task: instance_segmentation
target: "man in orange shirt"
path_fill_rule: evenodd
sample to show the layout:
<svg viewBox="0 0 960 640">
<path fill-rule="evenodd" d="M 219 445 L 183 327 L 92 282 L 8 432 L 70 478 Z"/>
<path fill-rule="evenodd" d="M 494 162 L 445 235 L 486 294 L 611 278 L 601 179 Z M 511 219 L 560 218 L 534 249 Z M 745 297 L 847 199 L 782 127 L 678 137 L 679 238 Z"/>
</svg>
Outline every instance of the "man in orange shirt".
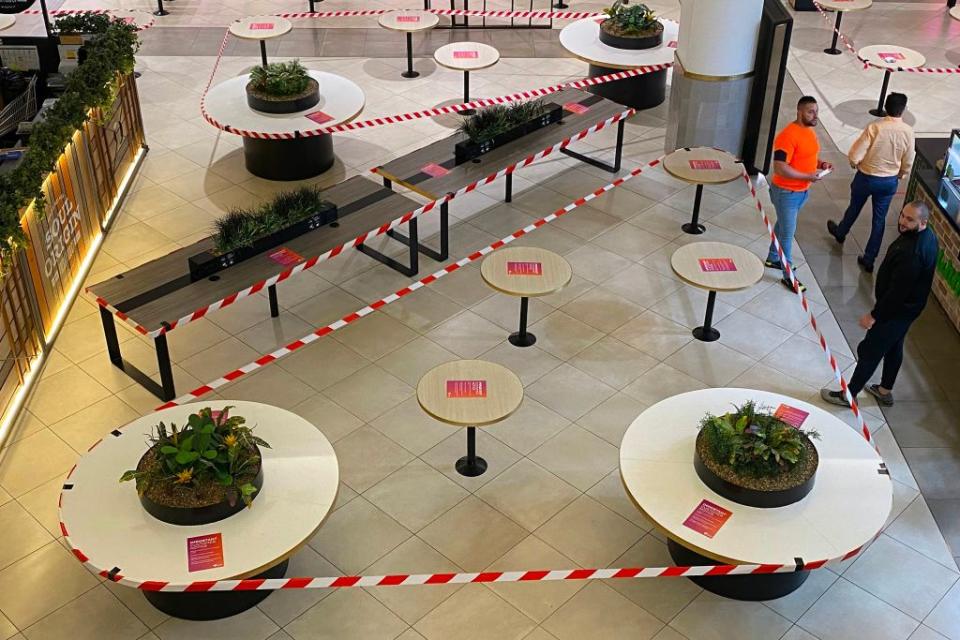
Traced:
<svg viewBox="0 0 960 640">
<path fill-rule="evenodd" d="M 805 96 L 798 100 L 796 120 L 787 125 L 777 136 L 774 143 L 774 174 L 770 190 L 770 197 L 778 216 L 774 232 L 786 258 L 794 270 L 792 258 L 792 244 L 799 212 L 807 199 L 810 184 L 819 180 L 822 176 L 821 172 L 832 169 L 832 164 L 818 160 L 819 145 L 814 129 L 818 123 L 818 106 L 814 97 Z M 782 282 L 788 288 L 793 289 L 773 242 L 771 242 L 765 265 L 770 268 L 783 270 Z M 796 280 L 798 288 L 802 291 L 807 288 Z"/>
</svg>

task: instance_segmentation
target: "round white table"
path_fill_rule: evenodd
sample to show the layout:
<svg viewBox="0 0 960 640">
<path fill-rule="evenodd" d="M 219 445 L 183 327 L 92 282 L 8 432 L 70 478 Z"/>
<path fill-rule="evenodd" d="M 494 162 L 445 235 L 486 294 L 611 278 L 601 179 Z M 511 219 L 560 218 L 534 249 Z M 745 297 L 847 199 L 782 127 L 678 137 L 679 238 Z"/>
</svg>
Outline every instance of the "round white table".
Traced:
<svg viewBox="0 0 960 640">
<path fill-rule="evenodd" d="M 464 103 L 470 102 L 469 75 L 471 71 L 487 68 L 496 64 L 500 58 L 500 52 L 492 46 L 476 42 L 455 42 L 440 47 L 434 53 L 434 58 L 438 65 L 448 68 L 463 71 L 464 76 Z M 459 111 L 459 115 L 471 115 L 475 114 L 475 108 Z"/>
<path fill-rule="evenodd" d="M 909 48 L 893 45 L 873 45 L 861 48 L 858 52 L 858 56 L 863 60 L 877 67 L 884 69 L 884 76 L 877 108 L 869 110 L 870 115 L 881 117 L 886 117 L 884 105 L 890 78 L 892 72 L 901 68 L 913 68 L 923 66 L 927 60 L 922 54 Z"/>
<path fill-rule="evenodd" d="M 179 585 L 196 581 L 284 576 L 288 559 L 316 533 L 334 504 L 339 484 L 338 462 L 332 445 L 316 427 L 294 413 L 272 406 L 246 401 L 215 401 L 183 405 L 144 416 L 106 435 L 102 441 L 82 457 L 62 488 L 60 517 L 70 546 L 88 559 L 88 564 L 105 572 L 137 581 L 160 581 Z M 125 470 L 134 468 L 147 448 L 147 436 L 158 422 L 184 424 L 188 415 L 204 407 L 218 409 L 233 405 L 232 414 L 244 416 L 257 435 L 271 444 L 271 448 L 262 448 L 264 483 L 250 508 L 212 524 L 197 526 L 175 526 L 153 518 L 140 504 L 134 484 L 117 481 Z M 213 619 L 233 615 L 251 607 L 269 595 L 271 591 L 187 593 L 143 591 L 152 605 L 171 615 L 191 619 Z M 219 535 L 222 552 L 222 566 L 190 572 L 187 539 Z"/>
<path fill-rule="evenodd" d="M 205 106 L 207 113 L 216 121 L 231 128 L 267 134 L 290 136 L 286 138 L 262 138 L 243 137 L 246 168 L 255 175 L 272 180 L 298 180 L 316 176 L 330 168 L 334 161 L 332 135 L 302 136 L 300 132 L 351 121 L 363 109 L 365 97 L 360 87 L 350 80 L 332 73 L 310 70 L 308 74 L 320 84 L 320 102 L 309 110 L 288 114 L 269 114 L 256 111 L 247 106 L 245 88 L 249 80 L 249 74 L 243 74 L 220 83 L 211 88 L 206 97 Z"/>
<path fill-rule="evenodd" d="M 792 564 L 798 560 L 805 563 L 839 557 L 868 543 L 883 527 L 892 507 L 892 484 L 879 455 L 857 432 L 836 417 L 813 405 L 779 394 L 746 389 L 718 388 L 679 394 L 655 404 L 638 416 L 626 431 L 620 449 L 620 473 L 627 492 L 650 521 L 669 538 L 671 554 L 679 566 L 719 564 Z M 808 414 L 800 426 L 817 431 L 821 438 L 814 441 L 820 459 L 813 490 L 804 499 L 784 507 L 764 509 L 748 507 L 719 496 L 701 481 L 692 465 L 699 422 L 708 413 L 721 415 L 751 399 L 775 412 L 782 404 Z M 712 592 L 739 599 L 762 600 L 777 598 L 796 590 L 809 574 L 805 570 L 792 573 L 690 578 L 700 586 Z M 709 535 L 690 527 L 690 518 L 705 500 L 730 513 L 727 520 Z"/>
<path fill-rule="evenodd" d="M 743 175 L 743 166 L 737 163 L 736 158 L 727 152 L 709 147 L 679 148 L 666 156 L 663 161 L 664 170 L 672 176 L 685 182 L 697 185 L 691 222 L 682 224 L 683 231 L 689 234 L 702 234 L 706 228 L 698 222 L 704 184 L 724 184 L 730 182 Z"/>
<path fill-rule="evenodd" d="M 401 73 L 402 77 L 409 78 L 417 78 L 420 74 L 413 67 L 412 37 L 413 33 L 432 29 L 439 23 L 439 16 L 425 11 L 407 10 L 384 13 L 379 19 L 380 26 L 389 30 L 405 33 L 406 39 L 407 70 Z"/>
<path fill-rule="evenodd" d="M 261 56 L 263 66 L 267 66 L 266 40 L 282 36 L 292 30 L 292 23 L 284 18 L 268 15 L 255 15 L 238 20 L 230 24 L 229 30 L 232 35 L 241 39 L 250 40 L 259 40 Z"/>
<path fill-rule="evenodd" d="M 843 52 L 837 47 L 842 17 L 844 13 L 868 9 L 872 6 L 873 0 L 819 0 L 819 5 L 824 9 L 836 12 L 836 17 L 831 46 L 823 51 L 831 55 L 839 55 Z"/>
<path fill-rule="evenodd" d="M 602 43 L 599 38 L 600 24 L 605 18 L 585 18 L 569 24 L 560 31 L 560 43 L 571 55 L 589 63 L 589 77 L 600 76 L 644 66 L 672 63 L 679 35 L 679 22 L 667 19 L 660 19 L 664 27 L 662 44 L 655 48 L 636 50 L 619 49 Z M 588 91 L 636 109 L 648 109 L 661 104 L 665 98 L 667 69 L 589 88 Z"/>
<path fill-rule="evenodd" d="M 4 14 L 0 14 L 0 30 L 4 30 L 13 26 L 16 22 L 16 18 L 14 15 Z"/>
<path fill-rule="evenodd" d="M 956 20 L 960 20 L 960 5 L 952 7 L 949 11 L 949 15 Z"/>
</svg>

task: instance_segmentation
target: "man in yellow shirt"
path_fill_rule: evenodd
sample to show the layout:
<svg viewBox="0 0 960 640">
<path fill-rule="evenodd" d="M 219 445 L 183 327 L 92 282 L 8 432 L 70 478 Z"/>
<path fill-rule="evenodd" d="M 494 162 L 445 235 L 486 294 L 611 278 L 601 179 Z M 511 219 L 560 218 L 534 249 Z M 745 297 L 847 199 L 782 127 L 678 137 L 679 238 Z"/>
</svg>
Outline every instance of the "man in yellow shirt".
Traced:
<svg viewBox="0 0 960 640">
<path fill-rule="evenodd" d="M 839 224 L 832 220 L 827 222 L 828 231 L 839 243 L 843 243 L 852 226 L 857 219 L 867 199 L 871 197 L 873 213 L 871 232 L 863 254 L 856 261 L 868 274 L 873 272 L 874 262 L 878 255 L 883 237 L 888 208 L 897 190 L 899 179 L 909 174 L 914 158 L 914 131 L 901 119 L 907 105 L 907 97 L 900 93 L 890 93 L 884 102 L 887 116 L 868 125 L 851 147 L 848 156 L 851 165 L 857 172 L 851 185 L 851 195 L 849 205 Z"/>
</svg>

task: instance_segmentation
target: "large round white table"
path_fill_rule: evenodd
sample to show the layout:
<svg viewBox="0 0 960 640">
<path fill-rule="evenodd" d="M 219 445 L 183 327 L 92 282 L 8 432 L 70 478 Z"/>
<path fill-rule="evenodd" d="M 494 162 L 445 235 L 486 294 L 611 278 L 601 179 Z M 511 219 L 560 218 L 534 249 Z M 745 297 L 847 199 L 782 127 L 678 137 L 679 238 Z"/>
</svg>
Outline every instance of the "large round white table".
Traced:
<svg viewBox="0 0 960 640">
<path fill-rule="evenodd" d="M 747 389 L 717 388 L 679 394 L 655 404 L 638 416 L 626 431 L 620 449 L 620 473 L 627 492 L 650 521 L 668 537 L 672 557 L 679 566 L 722 564 L 788 564 L 837 558 L 868 543 L 882 528 L 892 508 L 892 484 L 879 455 L 857 432 L 837 418 L 816 406 L 779 394 Z M 693 462 L 698 425 L 705 414 L 721 415 L 752 399 L 774 411 L 783 404 L 809 414 L 800 426 L 817 431 L 821 439 L 814 441 L 820 458 L 813 490 L 804 499 L 784 507 L 764 509 L 745 506 L 724 498 L 711 490 L 698 478 Z M 747 600 L 765 600 L 780 597 L 798 588 L 809 574 L 806 570 L 791 573 L 690 578 L 703 588 L 728 597 Z M 711 538 L 684 524 L 704 499 L 732 513 Z"/>
<path fill-rule="evenodd" d="M 332 445 L 315 426 L 295 414 L 273 406 L 245 401 L 215 401 L 189 404 L 146 415 L 111 433 L 84 455 L 62 488 L 60 517 L 66 540 L 77 556 L 86 558 L 88 565 L 113 577 L 120 576 L 135 581 L 160 581 L 176 585 L 199 581 L 248 578 L 280 578 L 285 574 L 288 558 L 310 539 L 319 528 L 334 504 L 339 484 L 338 462 Z M 133 482 L 119 483 L 122 472 L 134 468 L 147 448 L 147 437 L 158 422 L 185 424 L 188 415 L 206 406 L 218 410 L 232 405 L 231 415 L 244 416 L 256 435 L 267 441 L 272 448 L 262 448 L 264 483 L 250 507 L 219 522 L 198 526 L 176 526 L 153 518 L 141 505 Z M 272 591 L 187 593 L 146 591 L 142 592 L 154 606 L 172 616 L 193 619 L 215 619 L 239 613 L 267 597 Z M 187 539 L 219 534 L 222 542 L 222 567 L 189 571 Z"/>
<path fill-rule="evenodd" d="M 11 27 L 16 23 L 16 17 L 13 15 L 4 14 L 0 14 L 0 31 Z"/>
<path fill-rule="evenodd" d="M 663 41 L 660 46 L 647 49 L 633 50 L 615 48 L 601 42 L 599 38 L 601 18 L 586 18 L 570 23 L 560 31 L 560 44 L 571 54 L 589 64 L 589 77 L 596 77 L 645 66 L 673 63 L 679 33 L 679 22 L 667 19 L 659 19 L 664 26 Z M 649 109 L 664 102 L 667 76 L 667 68 L 626 79 L 591 87 L 588 91 L 636 109 Z"/>
<path fill-rule="evenodd" d="M 361 88 L 351 80 L 332 73 L 310 70 L 308 74 L 320 84 L 320 102 L 308 110 L 287 114 L 269 114 L 253 110 L 247 105 L 245 88 L 249 80 L 249 74 L 243 74 L 220 83 L 210 89 L 204 103 L 207 114 L 229 132 L 238 130 L 285 137 L 266 138 L 243 137 L 246 169 L 255 175 L 272 180 L 298 180 L 313 177 L 329 169 L 334 163 L 333 143 L 331 134 L 303 136 L 302 132 L 349 122 L 361 112 L 364 106 L 365 96 Z"/>
</svg>

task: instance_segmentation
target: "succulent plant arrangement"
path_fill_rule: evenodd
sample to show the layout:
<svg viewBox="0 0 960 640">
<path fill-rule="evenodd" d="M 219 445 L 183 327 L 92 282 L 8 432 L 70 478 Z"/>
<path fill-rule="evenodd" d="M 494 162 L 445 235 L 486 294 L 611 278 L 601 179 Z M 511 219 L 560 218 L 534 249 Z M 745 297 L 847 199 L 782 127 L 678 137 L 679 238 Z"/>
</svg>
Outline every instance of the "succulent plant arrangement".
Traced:
<svg viewBox="0 0 960 640">
<path fill-rule="evenodd" d="M 654 34 L 663 29 L 662 24 L 658 21 L 654 12 L 645 4 L 639 3 L 630 5 L 629 0 L 615 0 L 611 6 L 602 11 L 609 17 L 602 24 L 602 28 L 613 35 L 621 37 L 642 37 Z"/>
<path fill-rule="evenodd" d="M 214 247 L 217 253 L 221 255 L 242 247 L 250 246 L 255 241 L 311 216 L 330 204 L 321 197 L 320 189 L 307 186 L 295 190 L 278 194 L 274 199 L 253 209 L 234 209 L 215 222 Z"/>
<path fill-rule="evenodd" d="M 262 96 L 278 98 L 287 98 L 300 95 L 307 91 L 311 80 L 306 68 L 297 59 L 289 62 L 278 62 L 254 67 L 250 75 L 250 85 L 253 90 Z"/>
<path fill-rule="evenodd" d="M 531 101 L 506 105 L 493 105 L 478 111 L 475 115 L 465 118 L 460 126 L 458 131 L 466 136 L 471 142 L 480 143 L 490 140 L 502 133 L 545 114 L 547 110 L 542 100 Z"/>
</svg>

